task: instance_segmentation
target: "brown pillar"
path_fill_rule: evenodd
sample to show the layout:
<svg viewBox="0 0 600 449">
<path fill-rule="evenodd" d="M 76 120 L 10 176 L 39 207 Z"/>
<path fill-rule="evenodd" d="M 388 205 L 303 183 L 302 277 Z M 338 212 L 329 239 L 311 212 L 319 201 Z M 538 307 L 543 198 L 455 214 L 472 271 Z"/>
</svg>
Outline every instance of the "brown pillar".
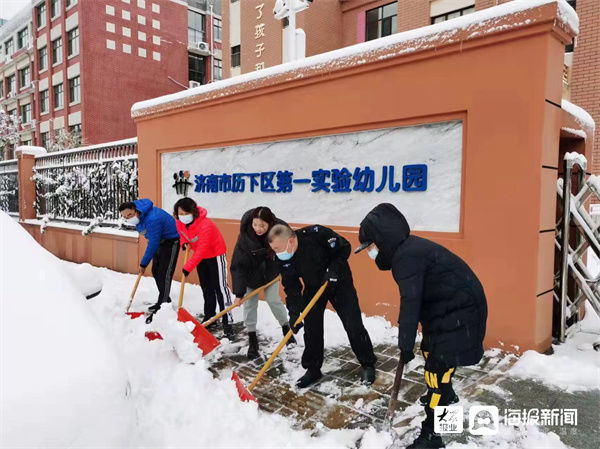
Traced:
<svg viewBox="0 0 600 449">
<path fill-rule="evenodd" d="M 35 160 L 35 156 L 32 154 L 27 154 L 17 150 L 18 170 L 19 211 L 19 216 L 20 220 L 31 219 L 36 219 L 36 212 L 34 208 L 34 204 L 36 196 L 35 183 L 32 179 Z"/>
</svg>

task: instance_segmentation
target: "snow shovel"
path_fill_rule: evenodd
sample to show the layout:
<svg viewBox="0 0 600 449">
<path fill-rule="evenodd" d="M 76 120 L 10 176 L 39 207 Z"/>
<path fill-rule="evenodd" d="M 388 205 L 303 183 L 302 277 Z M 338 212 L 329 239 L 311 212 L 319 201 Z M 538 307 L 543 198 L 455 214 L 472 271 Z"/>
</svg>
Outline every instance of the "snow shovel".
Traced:
<svg viewBox="0 0 600 449">
<path fill-rule="evenodd" d="M 126 314 L 132 318 L 130 319 L 134 319 L 144 315 L 144 312 L 131 312 L 129 311 L 133 301 L 136 292 L 140 281 L 142 276 L 141 272 L 137 277 L 134 287 L 131 294 L 129 303 L 126 310 Z"/>
<path fill-rule="evenodd" d="M 186 276 L 184 275 L 181 282 L 180 292 L 178 306 L 178 321 L 183 322 L 191 322 L 195 325 L 193 330 L 191 332 L 194 337 L 194 341 L 205 356 L 221 344 L 217 339 L 182 306 L 185 286 Z M 189 254 L 189 245 L 186 249 L 184 265 L 187 262 Z"/>
<path fill-rule="evenodd" d="M 255 396 L 251 392 L 256 386 L 265 373 L 269 368 L 279 353 L 281 351 L 293 334 L 293 330 L 290 329 L 263 367 L 257 375 L 247 390 L 241 382 L 237 374 L 233 373 L 232 378 L 236 384 L 236 385 L 240 399 L 245 402 L 252 400 L 258 402 Z M 294 327 L 301 323 L 321 296 L 327 287 L 328 283 L 327 280 L 320 288 L 294 323 Z"/>
<path fill-rule="evenodd" d="M 391 392 L 391 396 L 390 401 L 386 415 L 386 428 L 390 431 L 392 426 L 398 399 L 398 395 L 400 388 L 403 375 L 404 366 L 405 366 L 400 357 L 399 358 L 394 381 Z"/>
<path fill-rule="evenodd" d="M 220 312 L 210 319 L 201 324 L 205 327 L 207 327 L 215 322 L 227 313 L 233 309 L 240 306 L 247 300 L 273 284 L 277 282 L 281 279 L 281 275 L 278 275 L 277 277 L 266 284 L 256 289 L 244 296 L 241 300 L 239 305 L 234 304 L 226 308 Z"/>
</svg>

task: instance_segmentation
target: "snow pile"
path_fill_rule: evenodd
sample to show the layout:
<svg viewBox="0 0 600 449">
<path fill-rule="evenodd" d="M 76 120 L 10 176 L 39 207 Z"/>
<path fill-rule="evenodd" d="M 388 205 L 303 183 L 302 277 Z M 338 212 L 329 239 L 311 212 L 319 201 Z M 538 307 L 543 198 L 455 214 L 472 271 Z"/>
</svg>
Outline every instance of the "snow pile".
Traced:
<svg viewBox="0 0 600 449">
<path fill-rule="evenodd" d="M 18 146 L 15 152 L 16 154 L 20 153 L 25 154 L 37 156 L 47 154 L 47 150 L 43 147 L 35 146 Z"/>
<path fill-rule="evenodd" d="M 86 263 L 80 264 L 68 263 L 70 264 L 61 264 L 73 282 L 84 296 L 89 299 L 99 294 L 102 289 L 102 279 L 96 271 L 91 265 Z"/>
<path fill-rule="evenodd" d="M 600 352 L 593 350 L 593 344 L 600 334 L 600 319 L 590 305 L 586 303 L 586 315 L 580 324 L 581 331 L 569 338 L 565 343 L 558 345 L 553 345 L 554 354 L 550 355 L 541 354 L 535 351 L 526 351 L 517 363 L 509 370 L 508 374 L 520 378 L 530 378 L 542 381 L 545 385 L 559 388 L 568 392 L 585 391 L 595 389 L 600 389 Z"/>
<path fill-rule="evenodd" d="M 569 152 L 564 155 L 564 160 L 569 161 L 571 161 L 584 169 L 587 167 L 587 160 L 583 154 L 576 152 Z"/>
<path fill-rule="evenodd" d="M 574 136 L 575 136 L 585 139 L 583 140 L 587 140 L 587 135 L 585 131 L 577 129 L 567 127 L 563 127 L 560 129 Z"/>
<path fill-rule="evenodd" d="M 530 19 L 510 25 L 492 26 L 501 21 L 504 16 L 518 13 L 549 4 L 556 4 L 560 21 L 579 33 L 579 19 L 572 7 L 564 0 L 515 0 L 504 4 L 479 11 L 447 21 L 399 33 L 295 61 L 256 71 L 175 93 L 135 103 L 131 108 L 132 118 L 145 114 L 143 110 L 215 91 L 214 97 L 223 96 L 215 92 L 239 85 L 239 90 L 256 81 L 288 73 L 291 80 L 304 77 L 303 69 L 329 68 L 333 70 L 364 63 L 369 54 L 390 50 L 389 54 L 379 55 L 380 60 L 432 47 L 441 38 L 448 37 L 448 43 L 453 42 L 452 36 L 463 30 L 473 30 L 470 38 L 508 29 L 514 27 L 531 24 Z M 395 52 L 394 47 L 410 43 L 410 47 Z"/>
<path fill-rule="evenodd" d="M 580 107 L 564 99 L 563 98 L 561 104 L 562 109 L 566 110 L 569 114 L 573 115 L 578 123 L 592 134 L 594 133 L 595 127 L 595 123 L 591 115 L 587 111 Z"/>
<path fill-rule="evenodd" d="M 153 321 L 153 326 L 161 335 L 165 341 L 173 346 L 178 355 L 181 360 L 187 363 L 194 363 L 200 360 L 203 356 L 202 352 L 194 342 L 194 338 L 191 332 L 196 325 L 192 322 L 182 322 L 178 321 L 176 312 L 170 307 L 166 305 L 159 310 L 154 316 Z"/>
<path fill-rule="evenodd" d="M 129 444 L 134 415 L 133 404 L 127 396 L 129 384 L 123 364 L 114 347 L 89 309 L 87 301 L 69 278 L 58 260 L 40 246 L 23 228 L 4 213 L 0 211 L 0 341 L 0 446 L 5 447 L 121 447 Z"/>
</svg>

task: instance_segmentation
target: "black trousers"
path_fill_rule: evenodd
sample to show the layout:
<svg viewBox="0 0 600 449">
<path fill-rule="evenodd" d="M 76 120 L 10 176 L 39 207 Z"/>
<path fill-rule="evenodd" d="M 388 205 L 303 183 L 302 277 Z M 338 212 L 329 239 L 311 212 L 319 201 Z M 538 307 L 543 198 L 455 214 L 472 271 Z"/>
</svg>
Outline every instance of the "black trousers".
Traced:
<svg viewBox="0 0 600 449">
<path fill-rule="evenodd" d="M 452 380 L 456 367 L 448 366 L 432 357 L 430 357 L 428 352 L 423 351 L 422 353 L 425 360 L 425 378 L 430 398 L 428 405 L 425 406 L 426 419 L 422 422 L 422 430 L 432 433 L 434 432 L 434 408 L 437 406 L 449 405 L 451 400 L 455 397 L 455 393 L 452 387 Z"/>
<path fill-rule="evenodd" d="M 197 267 L 197 271 L 204 298 L 204 320 L 209 319 L 216 314 L 216 306 L 218 302 L 220 311 L 232 304 L 232 299 L 230 291 L 227 284 L 227 261 L 225 255 L 221 255 L 210 259 L 205 259 L 200 262 Z M 231 314 L 228 313 L 223 316 L 223 323 L 226 324 L 233 321 Z"/>
<path fill-rule="evenodd" d="M 152 261 L 152 274 L 155 280 L 159 293 L 157 304 L 170 301 L 170 291 L 173 275 L 176 267 L 177 259 L 179 252 L 179 239 L 162 240 L 158 249 L 154 255 Z"/>
<path fill-rule="evenodd" d="M 342 322 L 349 339 L 351 347 L 361 365 L 365 367 L 376 363 L 376 358 L 370 338 L 363 324 L 356 290 L 352 284 L 346 285 L 342 284 L 333 290 L 327 290 L 313 307 L 304 320 L 304 335 L 305 349 L 302 356 L 302 366 L 308 370 L 316 370 L 321 368 L 323 362 L 324 346 L 324 314 L 328 301 L 332 305 Z M 310 301 L 311 297 L 306 299 L 306 305 Z"/>
</svg>

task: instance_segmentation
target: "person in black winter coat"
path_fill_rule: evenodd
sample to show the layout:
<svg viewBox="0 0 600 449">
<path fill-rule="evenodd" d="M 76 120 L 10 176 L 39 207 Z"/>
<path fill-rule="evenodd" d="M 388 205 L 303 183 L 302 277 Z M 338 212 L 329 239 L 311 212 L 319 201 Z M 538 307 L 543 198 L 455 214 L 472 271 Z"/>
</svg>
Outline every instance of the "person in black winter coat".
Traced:
<svg viewBox="0 0 600 449">
<path fill-rule="evenodd" d="M 323 333 L 324 323 L 324 313 L 327 303 L 331 303 L 341 320 L 350 342 L 352 348 L 363 368 L 363 381 L 368 384 L 374 383 L 376 359 L 370 338 L 363 324 L 357 294 L 353 284 L 352 274 L 347 260 L 351 253 L 350 243 L 344 238 L 327 227 L 316 225 L 303 228 L 295 232 L 286 225 L 275 225 L 268 234 L 269 244 L 280 260 L 282 281 L 286 295 L 286 304 L 290 317 L 290 325 L 294 326 L 299 316 L 322 285 L 327 281 L 329 285 L 304 320 L 305 331 L 304 335 L 305 349 L 302 356 L 302 365 L 308 372 L 297 381 L 297 387 L 305 388 L 320 378 L 324 347 Z M 302 323 L 292 329 L 297 332 Z"/>
<path fill-rule="evenodd" d="M 246 212 L 241 219 L 240 232 L 233 254 L 231 268 L 233 291 L 236 297 L 235 303 L 239 305 L 240 301 L 245 295 L 275 279 L 279 274 L 279 265 L 266 240 L 269 229 L 276 224 L 286 224 L 281 220 L 277 219 L 268 207 L 257 207 Z M 258 341 L 256 332 L 258 299 L 257 294 L 243 302 L 244 323 L 249 335 L 249 342 L 248 357 L 252 359 L 259 356 Z M 274 316 L 281 326 L 284 335 L 290 331 L 286 309 L 279 295 L 280 282 L 276 282 L 264 290 L 265 299 Z M 287 343 L 291 344 L 296 342 L 293 337 Z"/>
<path fill-rule="evenodd" d="M 433 409 L 438 405 L 447 405 L 459 401 L 452 388 L 451 380 L 457 366 L 476 365 L 482 358 L 487 315 L 487 303 L 483 288 L 477 277 L 463 260 L 442 246 L 429 240 L 411 235 L 409 226 L 403 214 L 391 204 L 385 203 L 375 207 L 360 224 L 359 237 L 360 245 L 355 252 L 366 249 L 380 270 L 392 270 L 392 274 L 399 287 L 401 300 L 398 322 L 399 326 L 398 344 L 402 361 L 408 364 L 414 357 L 414 347 L 418 324 L 421 323 L 423 336 L 420 348 L 425 359 L 425 377 L 429 392 L 420 400 L 425 406 L 426 418 L 423 422 L 421 434 L 409 448 L 431 448 L 444 447 L 440 436 L 433 432 Z"/>
</svg>

